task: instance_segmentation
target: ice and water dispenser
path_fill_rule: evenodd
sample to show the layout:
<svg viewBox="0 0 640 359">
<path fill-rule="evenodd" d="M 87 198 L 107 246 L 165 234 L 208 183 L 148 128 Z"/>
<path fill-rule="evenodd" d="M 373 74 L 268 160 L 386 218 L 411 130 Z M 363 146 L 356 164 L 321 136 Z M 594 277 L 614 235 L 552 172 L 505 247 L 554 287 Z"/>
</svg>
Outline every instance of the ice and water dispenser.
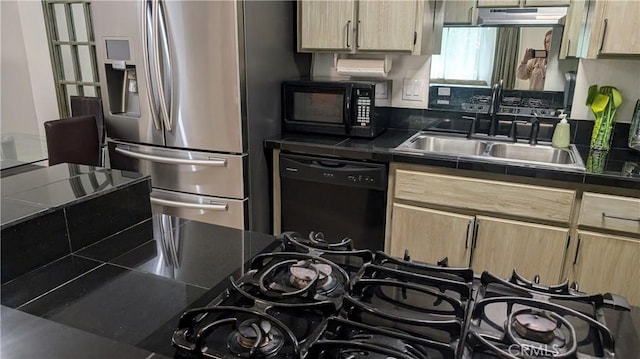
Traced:
<svg viewBox="0 0 640 359">
<path fill-rule="evenodd" d="M 140 117 L 140 101 L 139 96 L 137 75 L 138 77 L 137 65 L 131 61 L 130 41 L 125 39 L 105 39 L 106 51 L 106 57 L 104 65 L 106 77 L 108 101 L 110 114 L 134 117 Z"/>
</svg>

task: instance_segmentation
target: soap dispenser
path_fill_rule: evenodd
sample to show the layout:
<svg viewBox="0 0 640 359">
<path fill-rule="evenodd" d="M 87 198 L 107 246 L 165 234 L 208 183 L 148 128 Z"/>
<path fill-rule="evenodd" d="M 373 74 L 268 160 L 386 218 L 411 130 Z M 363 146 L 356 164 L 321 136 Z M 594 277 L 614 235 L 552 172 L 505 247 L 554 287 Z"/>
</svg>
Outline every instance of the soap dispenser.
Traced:
<svg viewBox="0 0 640 359">
<path fill-rule="evenodd" d="M 568 147 L 570 143 L 570 125 L 566 119 L 567 115 L 563 113 L 560 114 L 561 121 L 557 124 L 552 137 L 552 147 L 563 148 Z"/>
</svg>

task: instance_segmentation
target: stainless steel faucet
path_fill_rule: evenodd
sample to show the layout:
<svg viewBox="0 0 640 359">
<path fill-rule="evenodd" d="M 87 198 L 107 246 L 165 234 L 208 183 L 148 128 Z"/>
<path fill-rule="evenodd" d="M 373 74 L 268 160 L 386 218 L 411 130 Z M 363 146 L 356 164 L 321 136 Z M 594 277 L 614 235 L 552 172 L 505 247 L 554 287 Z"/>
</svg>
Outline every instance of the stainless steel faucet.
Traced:
<svg viewBox="0 0 640 359">
<path fill-rule="evenodd" d="M 537 143 L 537 138 L 539 133 L 540 127 L 540 122 L 538 118 L 538 115 L 534 113 L 534 117 L 530 118 L 531 128 L 529 136 L 529 142 L 527 142 L 531 145 L 536 145 Z"/>
<path fill-rule="evenodd" d="M 497 114 L 499 110 L 502 99 L 503 79 L 500 79 L 499 82 L 493 85 L 492 95 L 491 102 L 490 110 L 491 120 L 489 129 L 488 134 L 490 136 L 494 136 L 497 134 L 498 126 Z"/>
</svg>

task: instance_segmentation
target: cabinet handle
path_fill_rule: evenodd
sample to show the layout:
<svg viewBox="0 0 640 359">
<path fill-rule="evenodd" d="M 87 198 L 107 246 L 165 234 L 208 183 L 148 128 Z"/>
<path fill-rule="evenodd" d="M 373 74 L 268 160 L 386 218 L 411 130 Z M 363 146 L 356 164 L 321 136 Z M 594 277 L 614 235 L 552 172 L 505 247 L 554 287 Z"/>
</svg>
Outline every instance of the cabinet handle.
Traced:
<svg viewBox="0 0 640 359">
<path fill-rule="evenodd" d="M 469 8 L 468 15 L 468 21 L 470 24 L 473 23 L 472 15 L 473 11 L 473 6 Z"/>
<path fill-rule="evenodd" d="M 602 219 L 609 218 L 623 220 L 629 221 L 640 222 L 640 218 L 633 218 L 607 214 L 604 212 L 602 212 Z"/>
<path fill-rule="evenodd" d="M 474 226 L 473 234 L 472 239 L 472 249 L 475 249 L 477 245 L 477 239 L 478 229 L 480 221 L 478 220 L 476 220 Z"/>
<path fill-rule="evenodd" d="M 358 48 L 360 47 L 359 43 L 360 35 L 360 26 L 361 22 L 362 21 L 358 20 L 356 30 L 356 48 Z"/>
<path fill-rule="evenodd" d="M 349 20 L 347 21 L 346 30 L 347 28 L 346 35 L 346 47 L 349 48 L 350 48 L 350 44 L 349 42 L 350 36 L 351 20 Z"/>
<path fill-rule="evenodd" d="M 570 39 L 568 39 L 568 42 L 567 49 L 565 57 L 568 57 L 569 56 L 571 43 Z"/>
<path fill-rule="evenodd" d="M 575 265 L 577 262 L 579 251 L 580 250 L 581 240 L 580 236 L 578 236 L 578 239 L 576 251 L 573 263 Z"/>
<path fill-rule="evenodd" d="M 469 239 L 469 233 L 472 221 L 470 220 L 468 223 L 466 231 L 465 244 L 465 249 L 468 249 L 469 247 L 468 243 Z"/>
<path fill-rule="evenodd" d="M 604 19 L 603 33 L 602 36 L 601 42 L 598 52 L 599 55 L 602 52 L 606 35 L 607 28 L 608 24 L 608 19 Z"/>
</svg>

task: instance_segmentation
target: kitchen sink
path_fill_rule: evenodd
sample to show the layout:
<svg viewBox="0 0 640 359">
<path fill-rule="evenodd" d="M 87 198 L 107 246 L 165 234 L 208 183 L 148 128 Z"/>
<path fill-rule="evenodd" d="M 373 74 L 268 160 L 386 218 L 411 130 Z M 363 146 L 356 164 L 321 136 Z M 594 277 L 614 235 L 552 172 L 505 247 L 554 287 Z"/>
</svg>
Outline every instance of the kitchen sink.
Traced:
<svg viewBox="0 0 640 359">
<path fill-rule="evenodd" d="M 494 143 L 491 147 L 488 155 L 493 157 L 524 161 L 539 162 L 557 164 L 573 164 L 577 162 L 571 150 L 562 148 L 555 148 L 550 146 L 538 145 L 534 146 L 526 144 L 514 144 Z"/>
<path fill-rule="evenodd" d="M 411 138 L 399 147 L 397 149 L 414 150 L 422 152 L 463 155 L 479 155 L 485 152 L 487 147 L 487 142 L 477 140 L 462 138 L 419 134 Z"/>
<path fill-rule="evenodd" d="M 555 148 L 549 145 L 542 144 L 532 145 L 524 143 L 512 143 L 500 142 L 492 140 L 474 139 L 449 135 L 434 134 L 422 131 L 416 134 L 397 147 L 395 151 L 407 151 L 415 153 L 430 153 L 471 158 L 508 163 L 519 163 L 584 171 L 584 165 L 581 158 L 574 145 L 564 148 Z"/>
</svg>

